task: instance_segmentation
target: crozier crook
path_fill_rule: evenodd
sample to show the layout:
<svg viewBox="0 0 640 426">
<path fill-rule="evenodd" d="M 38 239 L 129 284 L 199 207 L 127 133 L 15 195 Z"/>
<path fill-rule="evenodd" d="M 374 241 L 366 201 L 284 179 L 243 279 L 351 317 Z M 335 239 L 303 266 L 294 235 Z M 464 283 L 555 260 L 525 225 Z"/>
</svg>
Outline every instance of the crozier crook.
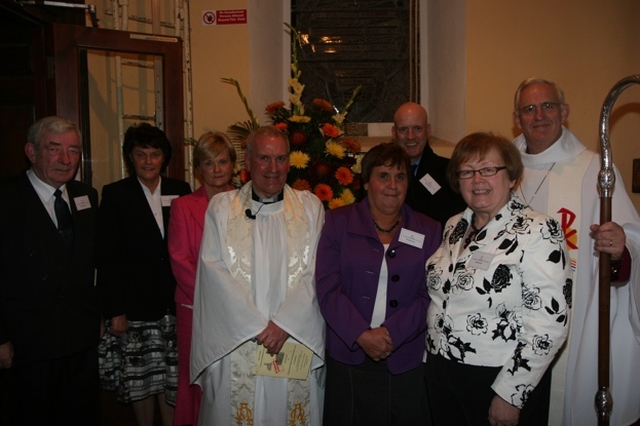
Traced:
<svg viewBox="0 0 640 426">
<path fill-rule="evenodd" d="M 600 253 L 599 260 L 599 311 L 598 334 L 599 338 L 598 347 L 598 388 L 595 398 L 599 426 L 609 426 L 609 418 L 613 405 L 613 401 L 609 389 L 610 339 L 610 282 L 611 278 L 610 261 L 610 253 Z M 600 197 L 600 224 L 611 221 L 611 199 L 615 184 L 615 175 L 613 171 L 611 146 L 609 139 L 609 117 L 614 104 L 621 92 L 633 84 L 640 84 L 640 75 L 633 75 L 622 79 L 613 86 L 603 103 L 600 120 L 600 145 L 601 167 L 598 177 L 598 186 Z"/>
</svg>

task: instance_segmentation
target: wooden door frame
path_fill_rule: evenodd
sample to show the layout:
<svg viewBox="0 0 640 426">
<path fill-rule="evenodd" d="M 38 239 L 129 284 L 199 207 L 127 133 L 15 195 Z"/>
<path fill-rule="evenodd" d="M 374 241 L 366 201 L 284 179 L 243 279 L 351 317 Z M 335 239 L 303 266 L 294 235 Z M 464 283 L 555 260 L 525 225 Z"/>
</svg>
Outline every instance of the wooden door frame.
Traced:
<svg viewBox="0 0 640 426">
<path fill-rule="evenodd" d="M 183 55 L 182 42 L 179 37 L 163 36 L 55 23 L 51 25 L 51 37 L 46 41 L 52 45 L 50 52 L 55 52 L 52 60 L 54 69 L 56 114 L 76 122 L 82 131 L 85 154 L 82 179 L 86 182 L 91 182 L 91 167 L 89 115 L 86 54 L 87 50 L 95 50 L 161 56 L 163 65 L 163 75 L 164 131 L 172 145 L 172 160 L 167 168 L 167 175 L 184 180 L 184 121 L 183 98 Z"/>
</svg>

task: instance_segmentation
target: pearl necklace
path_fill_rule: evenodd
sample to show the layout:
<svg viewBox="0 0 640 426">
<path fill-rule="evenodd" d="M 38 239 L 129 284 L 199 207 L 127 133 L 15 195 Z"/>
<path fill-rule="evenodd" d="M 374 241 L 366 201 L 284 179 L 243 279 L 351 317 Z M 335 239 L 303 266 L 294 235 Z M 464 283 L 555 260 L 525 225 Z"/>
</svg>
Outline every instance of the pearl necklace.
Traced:
<svg viewBox="0 0 640 426">
<path fill-rule="evenodd" d="M 542 179 L 531 197 L 527 202 L 527 200 L 523 191 L 522 185 L 520 185 L 520 192 L 525 203 L 525 205 L 531 205 L 535 197 L 543 184 L 554 167 L 556 163 L 555 161 L 548 170 Z"/>
</svg>

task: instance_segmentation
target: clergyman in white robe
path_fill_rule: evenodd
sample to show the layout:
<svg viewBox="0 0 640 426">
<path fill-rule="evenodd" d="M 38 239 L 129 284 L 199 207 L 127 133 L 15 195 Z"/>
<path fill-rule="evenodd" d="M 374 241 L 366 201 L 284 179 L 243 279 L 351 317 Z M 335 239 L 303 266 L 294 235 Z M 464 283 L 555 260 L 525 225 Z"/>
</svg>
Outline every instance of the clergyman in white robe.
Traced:
<svg viewBox="0 0 640 426">
<path fill-rule="evenodd" d="M 549 426 L 595 426 L 598 418 L 594 402 L 598 386 L 598 258 L 588 226 L 600 223 L 599 212 L 598 174 L 600 167 L 600 156 L 590 151 L 567 129 L 563 127 L 561 137 L 545 151 L 534 155 L 526 153 L 526 141 L 521 134 L 514 142 L 521 151 L 525 170 L 520 192 L 533 209 L 544 212 L 555 218 L 562 224 L 569 244 L 571 261 L 575 265 L 571 330 L 567 345 L 552 371 L 553 378 Z M 611 287 L 610 356 L 610 387 L 613 403 L 609 424 L 619 426 L 632 424 L 640 415 L 640 218 L 628 196 L 621 176 L 615 168 L 616 182 L 612 198 L 612 221 L 622 226 L 626 235 L 626 246 L 632 258 L 630 279 L 626 282 L 614 283 Z"/>
<path fill-rule="evenodd" d="M 199 422 L 200 426 L 249 425 L 321 425 L 324 393 L 324 323 L 316 299 L 314 273 L 316 249 L 324 219 L 324 210 L 319 198 L 307 191 L 300 191 L 284 186 L 283 200 L 268 204 L 252 200 L 252 188 L 250 182 L 240 189 L 219 194 L 212 199 L 207 210 L 195 289 L 191 365 L 191 380 L 201 386 L 203 391 Z M 314 352 L 307 381 L 254 375 L 252 371 L 257 347 L 255 337 L 265 329 L 270 320 L 290 335 L 288 341 L 302 344 Z M 252 219 L 245 213 L 248 208 L 256 216 Z"/>
</svg>

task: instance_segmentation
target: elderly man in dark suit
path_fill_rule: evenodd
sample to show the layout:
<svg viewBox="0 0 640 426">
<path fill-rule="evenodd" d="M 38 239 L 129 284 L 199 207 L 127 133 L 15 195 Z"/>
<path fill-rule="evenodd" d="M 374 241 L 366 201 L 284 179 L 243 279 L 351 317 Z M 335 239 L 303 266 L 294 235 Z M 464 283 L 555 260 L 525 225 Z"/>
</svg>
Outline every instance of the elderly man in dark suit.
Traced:
<svg viewBox="0 0 640 426">
<path fill-rule="evenodd" d="M 0 204 L 0 369 L 4 370 L 8 391 L 9 423 L 23 425 L 98 425 L 99 407 L 98 370 L 96 349 L 100 331 L 94 281 L 94 251 L 98 202 L 96 190 L 75 180 L 82 149 L 79 130 L 74 124 L 60 117 L 47 117 L 36 122 L 29 130 L 25 152 L 32 166 L 28 171 L 0 184 L 3 200 Z"/>
</svg>

